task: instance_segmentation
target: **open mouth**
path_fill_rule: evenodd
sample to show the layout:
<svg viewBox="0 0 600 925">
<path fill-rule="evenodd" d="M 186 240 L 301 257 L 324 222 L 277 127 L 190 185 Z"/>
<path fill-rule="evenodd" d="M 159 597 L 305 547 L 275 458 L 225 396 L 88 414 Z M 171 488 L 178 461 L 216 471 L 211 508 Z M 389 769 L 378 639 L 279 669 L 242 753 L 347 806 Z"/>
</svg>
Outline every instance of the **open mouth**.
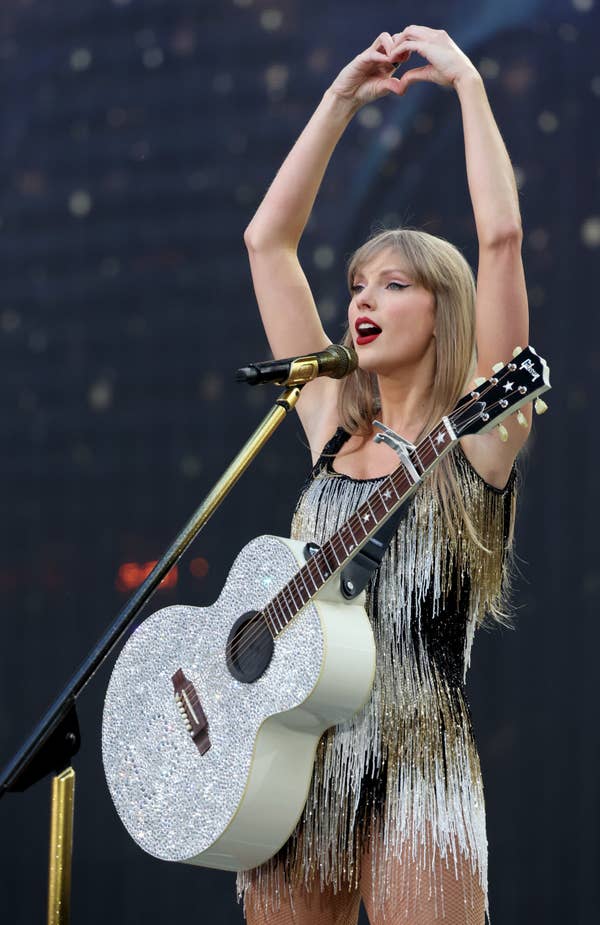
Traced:
<svg viewBox="0 0 600 925">
<path fill-rule="evenodd" d="M 355 327 L 357 335 L 356 341 L 357 345 L 365 345 L 375 340 L 381 332 L 381 329 L 371 321 L 367 319 L 362 319 L 358 318 Z"/>
</svg>

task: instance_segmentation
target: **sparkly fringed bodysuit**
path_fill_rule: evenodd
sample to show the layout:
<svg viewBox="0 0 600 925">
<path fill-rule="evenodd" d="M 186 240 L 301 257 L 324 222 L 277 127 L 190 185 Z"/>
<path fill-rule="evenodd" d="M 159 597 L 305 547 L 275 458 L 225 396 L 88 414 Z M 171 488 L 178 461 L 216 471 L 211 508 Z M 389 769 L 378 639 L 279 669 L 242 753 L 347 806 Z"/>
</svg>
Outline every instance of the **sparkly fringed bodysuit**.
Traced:
<svg viewBox="0 0 600 925">
<path fill-rule="evenodd" d="M 266 911 L 276 908 L 284 891 L 292 897 L 296 888 L 354 890 L 358 889 L 364 849 L 370 847 L 373 904 L 384 906 L 392 896 L 406 904 L 406 922 L 422 897 L 434 905 L 436 918 L 444 919 L 444 883 L 450 874 L 464 891 L 464 903 L 472 902 L 473 883 L 479 886 L 487 911 L 487 845 L 483 784 L 464 686 L 475 628 L 489 609 L 500 604 L 506 567 L 505 544 L 514 518 L 515 484 L 514 470 L 505 489 L 498 491 L 481 480 L 458 445 L 451 457 L 467 511 L 486 551 L 462 528 L 452 541 L 428 479 L 422 484 L 367 589 L 367 606 L 378 652 L 375 679 L 369 702 L 347 723 L 328 729 L 320 741 L 307 803 L 297 828 L 283 848 L 261 867 L 238 874 L 238 894 Z M 379 479 L 358 480 L 335 472 L 331 461 L 349 435 L 339 428 L 316 464 L 302 492 L 293 518 L 292 537 L 323 542 L 349 517 L 374 488 Z M 458 505 L 454 523 L 462 523 Z"/>
</svg>

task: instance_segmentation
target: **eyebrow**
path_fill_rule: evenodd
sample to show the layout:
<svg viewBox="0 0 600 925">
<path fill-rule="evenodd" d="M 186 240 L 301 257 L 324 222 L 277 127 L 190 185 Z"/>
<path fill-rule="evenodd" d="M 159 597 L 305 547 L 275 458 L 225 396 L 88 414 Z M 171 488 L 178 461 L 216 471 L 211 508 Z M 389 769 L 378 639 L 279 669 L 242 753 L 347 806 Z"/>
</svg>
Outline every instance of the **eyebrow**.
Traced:
<svg viewBox="0 0 600 925">
<path fill-rule="evenodd" d="M 383 269 L 379 272 L 378 276 L 393 275 L 397 274 L 409 277 L 410 273 L 397 267 L 395 268 L 389 268 Z M 354 272 L 353 277 L 361 275 L 364 271 L 358 269 Z"/>
</svg>

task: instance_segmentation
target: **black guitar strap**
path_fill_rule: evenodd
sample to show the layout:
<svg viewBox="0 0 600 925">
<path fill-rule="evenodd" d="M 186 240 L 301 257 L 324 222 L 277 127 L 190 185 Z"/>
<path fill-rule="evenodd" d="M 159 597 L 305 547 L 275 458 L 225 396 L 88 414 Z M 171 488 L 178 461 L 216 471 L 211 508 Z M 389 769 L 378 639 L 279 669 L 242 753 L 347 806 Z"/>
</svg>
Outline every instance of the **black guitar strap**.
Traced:
<svg viewBox="0 0 600 925">
<path fill-rule="evenodd" d="M 379 567 L 386 550 L 400 523 L 406 516 L 412 504 L 412 497 L 399 507 L 342 570 L 340 582 L 341 592 L 346 599 L 351 600 L 363 591 L 371 577 Z"/>
<path fill-rule="evenodd" d="M 342 570 L 341 574 L 340 585 L 343 596 L 349 600 L 355 598 L 363 591 L 371 577 L 379 567 L 386 550 L 399 525 L 409 512 L 413 498 L 409 498 L 397 509 Z M 327 459 L 336 454 L 350 436 L 344 429 L 340 427 L 325 447 L 311 474 L 311 478 L 326 463 Z"/>
</svg>

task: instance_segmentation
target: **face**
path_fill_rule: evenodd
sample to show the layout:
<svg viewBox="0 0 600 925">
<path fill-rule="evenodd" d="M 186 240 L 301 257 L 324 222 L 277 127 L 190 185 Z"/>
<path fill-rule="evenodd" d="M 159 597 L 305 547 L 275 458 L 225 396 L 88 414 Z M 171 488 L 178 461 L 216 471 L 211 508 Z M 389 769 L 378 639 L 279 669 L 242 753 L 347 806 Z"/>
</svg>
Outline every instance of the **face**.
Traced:
<svg viewBox="0 0 600 925">
<path fill-rule="evenodd" d="M 435 346 L 434 338 L 435 322 L 435 300 L 433 294 L 418 285 L 405 269 L 401 255 L 391 249 L 379 254 L 357 271 L 351 281 L 352 297 L 348 311 L 350 334 L 362 369 L 384 375 L 391 375 L 402 367 L 419 363 Z"/>
</svg>

